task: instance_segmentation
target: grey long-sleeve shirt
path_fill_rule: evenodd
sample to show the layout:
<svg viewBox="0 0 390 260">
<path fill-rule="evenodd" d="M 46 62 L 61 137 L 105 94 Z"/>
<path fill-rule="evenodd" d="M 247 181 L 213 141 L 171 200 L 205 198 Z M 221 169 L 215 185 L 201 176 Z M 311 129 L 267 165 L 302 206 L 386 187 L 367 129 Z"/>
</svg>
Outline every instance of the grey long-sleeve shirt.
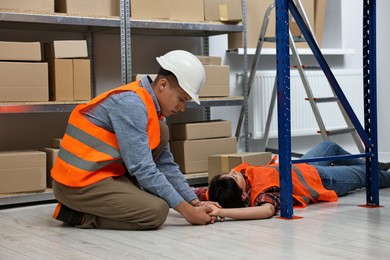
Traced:
<svg viewBox="0 0 390 260">
<path fill-rule="evenodd" d="M 170 207 L 174 208 L 184 200 L 189 202 L 197 197 L 180 171 L 178 166 L 175 162 L 169 148 L 169 144 L 166 145 L 158 160 L 154 161 L 149 146 L 149 141 L 146 128 L 148 118 L 146 107 L 143 102 L 137 94 L 131 91 L 127 91 L 111 95 L 105 100 L 84 114 L 93 123 L 115 134 L 117 138 L 122 159 L 131 175 L 135 177 L 142 188 L 154 194 L 163 199 L 168 203 Z M 160 108 L 151 86 L 151 81 L 149 77 L 146 77 L 141 80 L 141 86 L 145 88 L 152 97 L 158 113 Z"/>
</svg>

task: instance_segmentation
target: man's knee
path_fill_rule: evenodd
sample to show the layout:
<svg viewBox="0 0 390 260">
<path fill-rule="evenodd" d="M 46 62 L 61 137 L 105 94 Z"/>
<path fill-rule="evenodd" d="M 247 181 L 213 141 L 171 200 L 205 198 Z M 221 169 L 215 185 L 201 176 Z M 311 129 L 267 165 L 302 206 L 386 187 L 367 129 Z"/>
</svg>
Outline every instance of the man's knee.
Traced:
<svg viewBox="0 0 390 260">
<path fill-rule="evenodd" d="M 156 203 L 156 205 L 155 206 L 148 209 L 148 216 L 143 219 L 145 220 L 139 223 L 138 222 L 139 229 L 147 230 L 148 229 L 156 229 L 158 228 L 165 223 L 166 220 L 169 212 L 169 207 L 167 203 L 161 199 L 160 203 Z"/>
</svg>

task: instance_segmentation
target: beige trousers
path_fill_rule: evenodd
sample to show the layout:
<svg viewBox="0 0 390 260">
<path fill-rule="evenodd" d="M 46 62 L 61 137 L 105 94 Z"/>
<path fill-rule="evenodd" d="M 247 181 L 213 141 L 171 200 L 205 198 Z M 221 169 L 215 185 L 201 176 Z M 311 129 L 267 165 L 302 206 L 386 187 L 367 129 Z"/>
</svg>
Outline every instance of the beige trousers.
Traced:
<svg viewBox="0 0 390 260">
<path fill-rule="evenodd" d="M 118 178 L 108 178 L 83 188 L 78 188 L 68 187 L 53 180 L 53 191 L 57 200 L 73 210 L 85 213 L 84 222 L 76 227 L 83 228 L 116 229 L 129 230 L 156 229 L 166 221 L 169 209 L 168 204 L 162 199 L 137 187 L 125 175 Z M 153 158 L 157 158 L 166 144 L 167 144 L 169 139 L 168 128 L 166 124 L 160 122 L 161 141 L 159 146 L 152 151 Z"/>
</svg>

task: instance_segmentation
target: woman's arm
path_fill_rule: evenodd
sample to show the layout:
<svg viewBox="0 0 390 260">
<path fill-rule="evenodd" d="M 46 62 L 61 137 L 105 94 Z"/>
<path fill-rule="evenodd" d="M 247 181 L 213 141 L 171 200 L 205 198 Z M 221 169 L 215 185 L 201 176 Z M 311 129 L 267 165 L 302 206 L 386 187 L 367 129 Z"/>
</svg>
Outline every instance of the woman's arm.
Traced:
<svg viewBox="0 0 390 260">
<path fill-rule="evenodd" d="M 224 218 L 231 218 L 239 220 L 240 220 L 263 219 L 272 217 L 275 213 L 275 207 L 270 203 L 265 203 L 259 206 L 240 208 L 219 208 L 215 206 L 209 205 L 213 210 L 210 214 L 212 216 L 216 216 Z"/>
</svg>

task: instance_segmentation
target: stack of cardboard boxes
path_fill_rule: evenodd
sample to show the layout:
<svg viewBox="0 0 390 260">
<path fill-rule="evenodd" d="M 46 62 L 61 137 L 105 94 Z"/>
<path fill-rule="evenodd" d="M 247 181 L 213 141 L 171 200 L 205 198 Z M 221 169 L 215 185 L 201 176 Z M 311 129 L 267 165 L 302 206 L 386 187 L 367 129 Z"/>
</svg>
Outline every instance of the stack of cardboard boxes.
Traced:
<svg viewBox="0 0 390 260">
<path fill-rule="evenodd" d="M 85 40 L 76 40 L 74 41 L 54 41 L 49 43 L 45 43 L 45 57 L 49 63 L 50 77 L 50 101 L 68 101 L 91 100 L 91 83 L 90 60 L 86 57 L 88 57 L 87 45 Z"/>
<path fill-rule="evenodd" d="M 232 23 L 242 21 L 242 13 L 241 0 L 131 0 L 131 17 L 135 19 L 164 19 L 177 21 L 201 22 L 206 21 L 219 21 Z"/>
<path fill-rule="evenodd" d="M 55 0 L 55 11 L 61 13 L 65 13 L 73 15 L 90 16 L 119 16 L 120 10 L 120 0 Z"/>
<path fill-rule="evenodd" d="M 211 56 L 197 56 L 203 65 L 205 69 L 206 75 L 206 80 L 204 85 L 199 95 L 201 97 L 225 97 L 230 96 L 230 65 L 221 65 L 221 57 Z"/>
<path fill-rule="evenodd" d="M 29 151 L 0 151 L 0 194 L 4 194 L 20 192 L 25 192 L 42 191 L 46 189 L 46 153 L 39 151 Z"/>
<path fill-rule="evenodd" d="M 40 42 L 0 42 L 0 102 L 26 101 L 39 102 L 54 101 L 83 101 L 91 99 L 91 82 L 90 61 L 88 57 L 86 41 L 82 40 L 79 41 L 56 41 L 49 43 L 45 43 L 45 62 L 42 62 L 42 48 Z"/>
<path fill-rule="evenodd" d="M 131 17 L 137 19 L 166 19 L 180 21 L 192 21 L 201 22 L 206 21 L 239 22 L 242 18 L 242 13 L 241 0 L 130 0 Z M 5 9 L 23 11 L 31 11 L 39 13 L 65 13 L 70 15 L 85 16 L 93 16 L 102 17 L 119 16 L 120 12 L 120 1 L 118 0 L 22 0 L 0 0 L 0 9 Z"/>
<path fill-rule="evenodd" d="M 51 170 L 58 155 L 60 145 L 62 139 L 57 138 L 51 140 L 50 147 L 44 148 L 40 151 L 29 150 L 7 151 L 0 151 L 0 194 L 16 193 L 37 192 L 45 190 L 47 188 L 51 188 L 52 186 Z"/>
<path fill-rule="evenodd" d="M 204 173 L 208 171 L 208 157 L 216 154 L 235 153 L 237 150 L 236 138 L 231 136 L 231 125 L 230 121 L 218 120 L 207 121 L 175 124 L 171 125 L 170 130 L 171 141 L 170 142 L 170 148 L 176 162 L 180 166 L 180 170 L 184 173 L 188 174 L 195 173 Z"/>
<path fill-rule="evenodd" d="M 41 44 L 38 42 L 0 42 L 0 101 L 48 101 L 48 63 L 42 62 Z"/>
<path fill-rule="evenodd" d="M 0 3 L 0 9 L 14 10 L 23 11 L 35 12 L 40 13 L 40 12 L 45 13 L 54 13 L 55 7 L 55 0 L 33 0 L 35 1 L 27 0 L 1 0 Z"/>
<path fill-rule="evenodd" d="M 267 9 L 275 0 L 247 0 L 247 47 L 256 49 L 264 16 Z M 317 41 L 320 47 L 321 45 L 325 19 L 326 4 L 326 0 L 301 0 L 302 4 L 311 27 L 313 30 Z M 230 49 L 243 48 L 243 33 L 230 33 L 228 36 L 228 48 Z M 270 18 L 265 37 L 275 37 L 275 7 L 270 15 Z M 290 28 L 294 36 L 301 36 L 301 33 L 294 20 L 289 20 Z M 275 48 L 275 43 L 269 43 L 267 42 L 263 44 L 263 48 Z M 304 42 L 296 43 L 297 47 L 304 48 L 309 46 Z"/>
<path fill-rule="evenodd" d="M 203 65 L 205 69 L 206 75 L 206 80 L 204 85 L 200 93 L 199 92 L 199 97 L 226 97 L 230 96 L 230 65 L 221 65 L 221 57 L 213 56 L 197 56 Z M 134 74 L 132 80 L 139 80 L 148 75 L 149 75 L 153 81 L 157 75 L 156 74 Z"/>
<path fill-rule="evenodd" d="M 90 16 L 119 16 L 119 0 L 32 0 L 0 0 L 0 9 L 10 10 L 25 11 L 37 13 L 66 13 L 71 15 Z"/>
</svg>

